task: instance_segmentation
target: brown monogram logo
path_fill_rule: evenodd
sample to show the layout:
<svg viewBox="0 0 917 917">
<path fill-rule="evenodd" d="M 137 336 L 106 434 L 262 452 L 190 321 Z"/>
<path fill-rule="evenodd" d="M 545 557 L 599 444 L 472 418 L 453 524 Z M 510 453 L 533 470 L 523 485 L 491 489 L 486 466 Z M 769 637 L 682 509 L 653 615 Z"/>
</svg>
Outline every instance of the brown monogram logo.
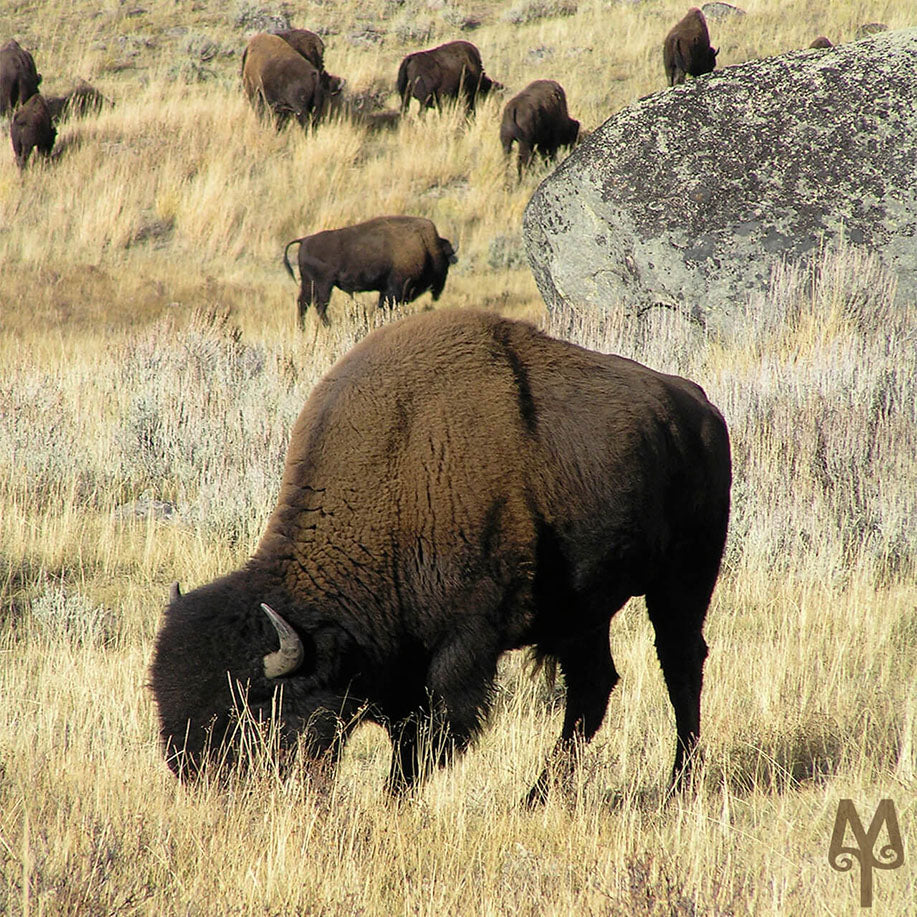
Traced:
<svg viewBox="0 0 917 917">
<path fill-rule="evenodd" d="M 871 907 L 873 898 L 873 869 L 896 869 L 904 863 L 904 852 L 894 804 L 890 798 L 881 800 L 869 826 L 865 831 L 851 799 L 842 799 L 839 803 L 828 854 L 829 864 L 836 870 L 842 872 L 851 871 L 855 860 L 860 864 L 860 907 Z M 877 856 L 874 849 L 883 825 L 886 827 L 888 842 L 880 847 Z M 848 825 L 852 833 L 857 846 L 848 846 L 843 843 Z"/>
</svg>

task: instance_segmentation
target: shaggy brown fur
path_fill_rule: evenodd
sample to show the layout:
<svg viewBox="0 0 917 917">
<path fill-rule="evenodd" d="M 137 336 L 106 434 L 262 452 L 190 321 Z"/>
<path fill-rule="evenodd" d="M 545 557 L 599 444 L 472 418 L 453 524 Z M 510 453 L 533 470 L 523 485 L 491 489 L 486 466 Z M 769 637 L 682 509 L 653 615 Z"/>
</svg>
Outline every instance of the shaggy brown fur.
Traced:
<svg viewBox="0 0 917 917">
<path fill-rule="evenodd" d="M 0 48 L 0 115 L 7 114 L 37 93 L 42 77 L 37 71 L 32 55 L 21 47 L 16 40 L 11 39 Z"/>
<path fill-rule="evenodd" d="M 65 117 L 82 117 L 88 114 L 98 113 L 104 104 L 113 104 L 85 80 L 80 79 L 76 85 L 69 92 L 62 96 L 47 97 L 46 100 L 53 120 L 57 121 Z"/>
<path fill-rule="evenodd" d="M 490 79 L 484 72 L 480 53 L 476 46 L 467 41 L 460 40 L 447 43 L 431 49 L 411 53 L 404 57 L 399 67 L 396 82 L 396 89 L 401 99 L 402 114 L 407 112 L 412 97 L 418 100 L 421 110 L 434 107 L 440 108 L 443 100 L 449 97 L 463 100 L 469 113 L 474 110 L 477 95 L 485 95 L 493 89 L 503 89 L 502 85 Z"/>
<path fill-rule="evenodd" d="M 324 70 L 324 43 L 320 36 L 310 30 L 302 29 L 291 29 L 269 33 L 281 38 L 286 42 L 303 57 L 319 70 Z"/>
<path fill-rule="evenodd" d="M 47 157 L 51 154 L 56 137 L 56 130 L 52 122 L 50 110 L 44 98 L 39 94 L 34 94 L 14 112 L 10 127 L 10 136 L 17 164 L 21 170 L 25 168 L 33 149 Z"/>
<path fill-rule="evenodd" d="M 665 39 L 663 51 L 665 71 L 669 86 L 684 83 L 687 73 L 695 77 L 714 71 L 716 63 L 717 50 L 711 47 L 706 20 L 701 9 L 694 7 L 670 30 Z"/>
<path fill-rule="evenodd" d="M 337 363 L 313 390 L 293 429 L 278 501 L 256 552 L 243 569 L 182 596 L 175 590 L 157 638 L 151 672 L 166 757 L 177 774 L 193 775 L 208 758 L 207 741 L 236 764 L 232 689 L 241 685 L 254 718 L 274 718 L 286 749 L 302 736 L 309 754 L 333 760 L 361 716 L 386 727 L 393 743 L 389 788 L 399 793 L 476 737 L 490 707 L 498 658 L 507 650 L 532 645 L 542 658 L 558 661 L 566 681 L 566 709 L 552 773 L 576 762 L 575 748 L 599 730 L 617 676 L 609 647 L 609 620 L 630 596 L 645 595 L 656 649 L 675 714 L 677 740 L 673 784 L 682 781 L 699 735 L 705 615 L 718 574 L 727 528 L 731 471 L 727 431 L 722 417 L 697 385 L 616 356 L 599 354 L 547 336 L 529 325 L 477 310 L 438 310 L 393 323 L 369 335 Z M 279 634 L 260 605 L 265 602 L 292 627 L 277 652 Z M 542 800 L 550 782 L 544 773 L 532 789 L 531 802 Z"/>
<path fill-rule="evenodd" d="M 242 57 L 242 78 L 244 89 L 255 111 L 262 116 L 269 114 L 280 130 L 292 116 L 304 127 L 310 123 L 314 126 L 322 116 L 327 95 L 334 90 L 329 75 L 317 68 L 289 45 L 283 38 L 262 32 L 250 40 Z"/>
<path fill-rule="evenodd" d="M 825 36 L 820 36 L 813 40 L 809 47 L 811 49 L 825 49 L 833 47 L 833 43 Z"/>
<path fill-rule="evenodd" d="M 517 169 L 520 177 L 535 151 L 550 161 L 554 159 L 560 146 L 571 146 L 576 142 L 579 131 L 579 121 L 569 118 L 565 94 L 560 84 L 552 80 L 536 80 L 527 86 L 507 103 L 504 109 L 500 130 L 500 138 L 505 153 L 509 155 L 514 141 L 518 143 L 518 156 Z"/>
<path fill-rule="evenodd" d="M 352 226 L 321 232 L 291 241 L 285 248 L 283 261 L 289 274 L 295 281 L 295 275 L 288 259 L 288 249 L 299 243 L 300 292 L 298 302 L 300 321 L 304 321 L 308 307 L 314 304 L 321 320 L 328 325 L 326 312 L 333 286 L 347 292 L 379 291 L 379 308 L 388 303 L 410 302 L 429 289 L 434 300 L 438 299 L 444 287 L 450 264 L 455 262 L 455 252 L 449 241 L 440 237 L 434 224 L 428 219 L 410 216 L 383 216 Z"/>
</svg>

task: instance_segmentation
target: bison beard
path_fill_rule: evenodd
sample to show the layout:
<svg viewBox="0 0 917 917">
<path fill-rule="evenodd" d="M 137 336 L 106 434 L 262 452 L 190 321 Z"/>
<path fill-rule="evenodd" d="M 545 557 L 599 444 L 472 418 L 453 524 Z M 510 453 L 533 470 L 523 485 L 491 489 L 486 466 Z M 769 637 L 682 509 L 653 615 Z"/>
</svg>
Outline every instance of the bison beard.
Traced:
<svg viewBox="0 0 917 917">
<path fill-rule="evenodd" d="M 157 638 L 151 673 L 167 761 L 180 776 L 192 775 L 216 755 L 241 764 L 233 717 L 234 695 L 244 693 L 251 716 L 275 723 L 281 746 L 332 764 L 361 717 L 385 726 L 394 745 L 388 787 L 399 793 L 476 737 L 489 709 L 498 658 L 507 650 L 531 645 L 540 657 L 558 661 L 566 682 L 566 707 L 560 739 L 528 799 L 543 800 L 554 773 L 572 770 L 578 746 L 598 731 L 617 677 L 608 640 L 609 620 L 631 595 L 644 595 L 676 721 L 677 740 L 672 783 L 682 785 L 698 738 L 704 643 L 701 629 L 720 565 L 729 512 L 730 462 L 726 424 L 697 385 L 622 358 L 594 353 L 484 311 L 445 310 L 404 319 L 370 334 L 335 365 L 314 390 L 293 429 L 278 502 L 256 552 L 244 568 L 183 596 L 174 591 Z"/>
</svg>

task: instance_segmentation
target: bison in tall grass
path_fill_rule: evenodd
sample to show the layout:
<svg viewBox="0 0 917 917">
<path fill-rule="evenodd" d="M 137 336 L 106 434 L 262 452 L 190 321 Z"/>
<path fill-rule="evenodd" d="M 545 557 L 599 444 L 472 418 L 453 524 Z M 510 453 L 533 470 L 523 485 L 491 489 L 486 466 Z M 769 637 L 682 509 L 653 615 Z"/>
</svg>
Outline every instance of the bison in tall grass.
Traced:
<svg viewBox="0 0 917 917">
<path fill-rule="evenodd" d="M 0 46 L 0 115 L 8 114 L 38 92 L 43 77 L 37 71 L 35 63 L 31 53 L 21 47 L 14 38 Z"/>
<path fill-rule="evenodd" d="M 449 241 L 440 237 L 434 224 L 428 219 L 411 216 L 383 216 L 348 227 L 324 231 L 289 242 L 284 251 L 283 262 L 291 278 L 296 279 L 288 258 L 290 246 L 299 245 L 300 290 L 298 304 L 300 322 L 304 322 L 308 307 L 313 304 L 322 322 L 328 324 L 327 309 L 334 286 L 347 293 L 379 291 L 378 306 L 410 302 L 429 289 L 435 302 L 444 288 L 450 264 L 456 261 L 455 250 Z"/>
<path fill-rule="evenodd" d="M 477 310 L 441 310 L 390 324 L 364 338 L 317 384 L 293 428 L 277 505 L 253 556 L 243 568 L 182 596 L 176 587 L 157 636 L 151 672 L 165 755 L 176 774 L 192 777 L 214 759 L 231 768 L 246 764 L 247 728 L 240 729 L 239 700 L 246 700 L 244 722 L 270 721 L 284 759 L 295 749 L 330 769 L 357 723 L 370 720 L 385 727 L 394 746 L 387 786 L 396 794 L 467 746 L 481 729 L 492 701 L 498 659 L 505 651 L 530 645 L 541 658 L 558 662 L 566 682 L 566 708 L 560 737 L 529 801 L 542 801 L 552 781 L 575 767 L 578 747 L 599 729 L 617 676 L 609 647 L 609 620 L 630 596 L 644 595 L 678 732 L 672 785 L 683 783 L 699 734 L 702 669 L 707 650 L 701 631 L 721 562 L 730 504 L 730 449 L 724 419 L 695 383 L 549 337 L 529 325 Z"/>
<path fill-rule="evenodd" d="M 57 133 L 52 121 L 51 112 L 45 98 L 40 94 L 35 94 L 16 110 L 10 123 L 10 136 L 17 164 L 20 169 L 26 168 L 33 149 L 47 158 L 51 156 Z"/>
<path fill-rule="evenodd" d="M 484 96 L 494 89 L 503 89 L 502 85 L 490 79 L 484 72 L 480 51 L 475 45 L 467 41 L 460 40 L 446 43 L 431 49 L 410 53 L 400 63 L 396 79 L 396 90 L 401 99 L 402 114 L 406 113 L 412 97 L 417 100 L 422 111 L 428 108 L 440 108 L 444 99 L 458 99 L 464 103 L 468 112 L 473 112 L 478 95 Z"/>
<path fill-rule="evenodd" d="M 561 147 L 572 147 L 579 134 L 580 122 L 568 116 L 565 92 L 560 84 L 552 80 L 536 80 L 529 84 L 506 104 L 501 120 L 500 137 L 505 154 L 509 156 L 513 142 L 518 144 L 517 172 L 520 178 L 535 152 L 552 161 Z"/>
<path fill-rule="evenodd" d="M 329 96 L 340 89 L 342 82 L 316 67 L 280 36 L 262 33 L 251 38 L 244 52 L 242 62 L 242 80 L 244 89 L 253 108 L 259 116 L 271 116 L 279 130 L 293 117 L 302 126 L 315 125 L 322 116 Z"/>
<path fill-rule="evenodd" d="M 696 77 L 713 71 L 716 65 L 717 50 L 711 47 L 707 24 L 703 12 L 698 8 L 694 7 L 670 30 L 665 39 L 663 48 L 664 66 L 669 86 L 684 83 L 687 74 Z"/>
</svg>

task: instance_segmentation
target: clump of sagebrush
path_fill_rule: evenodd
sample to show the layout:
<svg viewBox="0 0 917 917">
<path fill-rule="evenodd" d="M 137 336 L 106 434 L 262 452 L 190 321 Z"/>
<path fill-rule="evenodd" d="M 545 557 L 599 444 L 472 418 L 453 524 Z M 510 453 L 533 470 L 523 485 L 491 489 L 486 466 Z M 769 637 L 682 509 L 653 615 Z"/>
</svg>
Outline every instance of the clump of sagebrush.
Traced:
<svg viewBox="0 0 917 917">
<path fill-rule="evenodd" d="M 575 15 L 578 9 L 578 3 L 574 0 L 521 0 L 503 12 L 500 18 L 504 21 L 516 24 L 527 23 L 543 19 Z"/>
<path fill-rule="evenodd" d="M 66 640 L 78 644 L 108 644 L 116 638 L 116 622 L 114 616 L 108 609 L 92 601 L 79 590 L 68 585 L 63 578 L 46 576 L 39 585 L 39 592 L 31 603 L 31 618 L 48 637 Z"/>
</svg>

